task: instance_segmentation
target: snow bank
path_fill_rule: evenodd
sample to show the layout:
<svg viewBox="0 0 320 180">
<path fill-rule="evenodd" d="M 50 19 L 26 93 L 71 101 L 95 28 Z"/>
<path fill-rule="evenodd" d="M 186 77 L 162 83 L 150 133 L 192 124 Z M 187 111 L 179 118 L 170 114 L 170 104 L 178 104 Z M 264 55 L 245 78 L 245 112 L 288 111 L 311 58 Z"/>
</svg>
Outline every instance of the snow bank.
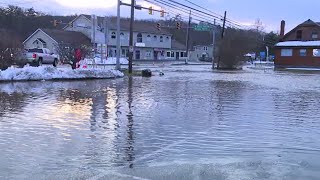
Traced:
<svg viewBox="0 0 320 180">
<path fill-rule="evenodd" d="M 98 69 L 79 69 L 73 70 L 70 68 L 56 68 L 52 66 L 30 67 L 25 66 L 24 68 L 8 68 L 7 70 L 3 71 L 0 70 L 0 81 L 10 81 L 33 80 L 44 80 L 67 79 L 86 79 L 86 78 L 90 79 L 95 78 L 99 79 L 106 78 L 111 78 L 122 77 L 124 76 L 122 72 L 115 70 L 110 69 L 106 70 Z"/>
</svg>

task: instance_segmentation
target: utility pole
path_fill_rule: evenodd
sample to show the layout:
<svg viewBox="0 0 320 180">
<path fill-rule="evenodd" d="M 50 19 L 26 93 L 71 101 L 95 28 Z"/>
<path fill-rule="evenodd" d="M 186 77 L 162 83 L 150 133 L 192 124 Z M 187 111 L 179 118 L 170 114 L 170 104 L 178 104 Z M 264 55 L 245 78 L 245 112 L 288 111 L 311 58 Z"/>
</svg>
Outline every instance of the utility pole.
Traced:
<svg viewBox="0 0 320 180">
<path fill-rule="evenodd" d="M 109 17 L 105 16 L 104 21 L 104 28 L 105 42 L 106 45 L 105 50 L 105 59 L 107 59 L 108 51 L 108 33 L 109 35 L 108 31 L 109 33 L 108 25 L 109 21 L 108 23 L 108 18 Z"/>
<path fill-rule="evenodd" d="M 223 40 L 224 36 L 225 28 L 226 19 L 227 11 L 225 11 L 224 15 L 223 24 L 221 37 Z"/>
<path fill-rule="evenodd" d="M 117 35 L 116 39 L 117 41 L 116 45 L 117 43 L 116 58 L 116 69 L 119 70 L 121 69 L 120 64 L 120 52 L 121 54 L 120 50 L 121 52 L 120 39 L 120 8 L 121 2 L 122 1 L 118 0 L 117 11 Z"/>
<path fill-rule="evenodd" d="M 188 64 L 189 54 L 189 40 L 190 34 L 189 30 L 190 32 L 191 20 L 191 11 L 190 9 L 189 16 L 189 20 L 187 30 L 186 45 L 186 53 L 187 57 L 185 61 L 185 64 Z"/>
<path fill-rule="evenodd" d="M 214 56 L 215 58 L 215 47 L 216 47 L 215 43 L 216 45 L 215 40 L 216 36 L 215 38 L 216 34 L 215 35 L 216 27 L 216 19 L 214 19 L 214 24 L 212 29 L 213 39 L 212 38 L 213 42 L 213 46 L 212 44 L 213 48 L 213 52 L 212 61 L 212 69 L 214 69 L 214 64 L 215 60 Z"/>
<path fill-rule="evenodd" d="M 95 32 L 96 28 L 95 19 L 95 15 L 93 15 L 91 16 L 92 30 L 92 40 L 91 41 L 93 45 L 94 51 L 94 59 L 95 57 L 96 50 L 95 52 L 96 49 L 95 44 Z"/>
<path fill-rule="evenodd" d="M 131 0 L 131 12 L 130 25 L 130 29 L 129 46 L 129 65 L 128 70 L 129 68 L 129 74 L 133 73 L 132 72 L 132 64 L 134 47 L 133 44 L 133 29 L 134 17 L 135 1 L 136 0 Z"/>
<path fill-rule="evenodd" d="M 221 36 L 221 40 L 223 40 L 225 31 L 225 25 L 226 21 L 227 11 L 225 11 L 224 15 L 223 24 Z M 220 62 L 221 58 L 220 60 L 221 56 L 219 54 L 217 65 L 217 69 L 221 68 L 220 67 Z M 222 47 L 220 46 L 219 52 L 220 51 L 221 52 Z"/>
</svg>

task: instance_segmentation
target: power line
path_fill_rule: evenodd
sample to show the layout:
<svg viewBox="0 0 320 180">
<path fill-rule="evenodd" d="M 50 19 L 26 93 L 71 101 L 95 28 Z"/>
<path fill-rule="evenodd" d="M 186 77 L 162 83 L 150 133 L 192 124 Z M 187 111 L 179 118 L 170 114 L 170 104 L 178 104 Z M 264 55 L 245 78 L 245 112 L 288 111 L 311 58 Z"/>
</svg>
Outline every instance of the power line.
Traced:
<svg viewBox="0 0 320 180">
<path fill-rule="evenodd" d="M 208 9 L 196 4 L 197 3 L 194 3 L 188 0 L 184 0 L 187 2 L 197 7 L 207 11 L 216 15 L 221 16 L 219 17 L 223 18 L 223 16 Z M 227 17 L 226 21 L 234 24 L 238 26 L 244 26 L 240 24 L 238 24 L 238 22 L 232 20 L 228 18 Z"/>
<path fill-rule="evenodd" d="M 215 16 L 217 15 L 210 14 L 208 13 L 195 8 L 185 5 L 174 0 L 165 0 L 168 1 L 174 3 L 187 8 L 200 13 L 207 15 L 211 17 L 214 17 L 220 20 L 222 20 L 221 17 L 221 16 L 222 15 Z M 234 24 L 234 25 L 238 26 L 242 27 L 241 26 L 235 23 L 229 22 L 230 23 Z M 164 0 L 160 0 L 163 1 L 164 1 Z M 220 16 L 219 18 L 218 16 L 219 16 Z"/>
<path fill-rule="evenodd" d="M 184 8 L 180 8 L 178 9 L 175 5 L 171 3 L 165 2 L 159 0 L 155 0 L 149 1 L 151 0 L 145 0 L 145 1 L 156 5 L 162 7 L 160 6 L 165 6 L 175 10 L 178 11 L 182 12 L 186 14 L 190 13 Z M 192 18 L 195 20 L 200 21 L 198 22 L 203 22 L 205 20 L 210 23 L 213 24 L 214 24 L 214 21 L 212 19 L 208 19 L 206 18 L 202 15 L 198 13 L 193 13 L 193 17 Z M 193 18 L 196 17 L 201 18 L 199 19 Z M 218 24 L 220 24 L 219 22 Z M 155 3 L 156 2 L 158 3 Z"/>
<path fill-rule="evenodd" d="M 191 9 L 187 9 L 190 7 L 185 5 L 178 3 L 178 5 L 171 2 L 169 2 L 162 0 L 152 0 L 168 7 L 170 7 L 178 11 L 181 11 L 185 13 L 186 14 L 188 14 L 188 11 Z M 205 20 L 213 24 L 213 20 L 211 19 L 206 19 L 203 17 L 210 16 L 207 18 L 218 17 L 207 13 L 203 14 L 201 10 L 201 12 L 200 14 L 197 10 L 196 12 L 193 12 L 193 16 L 199 17 L 199 18 L 204 19 L 200 21 L 202 21 Z M 228 26 L 237 29 L 241 29 L 237 27 L 241 27 L 238 25 L 238 26 L 233 23 L 227 22 L 226 22 Z M 144 0 L 150 3 L 157 5 L 157 4 L 148 0 Z M 217 19 L 221 21 L 221 19 L 219 18 Z M 176 7 L 179 6 L 179 9 Z M 183 7 L 180 7 L 181 6 Z"/>
</svg>

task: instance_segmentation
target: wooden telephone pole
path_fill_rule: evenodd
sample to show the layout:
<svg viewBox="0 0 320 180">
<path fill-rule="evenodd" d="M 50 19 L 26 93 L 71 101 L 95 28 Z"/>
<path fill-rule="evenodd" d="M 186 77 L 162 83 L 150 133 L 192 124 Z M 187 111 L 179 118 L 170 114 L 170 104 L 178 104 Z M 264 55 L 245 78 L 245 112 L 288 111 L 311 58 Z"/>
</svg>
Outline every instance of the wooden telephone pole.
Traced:
<svg viewBox="0 0 320 180">
<path fill-rule="evenodd" d="M 224 14 L 223 25 L 221 35 L 221 40 L 223 40 L 225 32 L 225 26 L 226 20 L 227 12 L 226 10 Z M 220 63 L 221 57 L 219 54 L 217 65 L 217 69 L 221 68 L 220 67 Z M 220 51 L 221 52 L 222 47 L 220 46 L 219 52 Z"/>
<path fill-rule="evenodd" d="M 134 51 L 133 36 L 133 29 L 134 17 L 135 1 L 136 0 L 131 0 L 131 12 L 130 25 L 130 29 L 129 46 L 129 64 L 128 66 L 129 74 L 133 73 L 132 72 L 132 64 Z"/>
</svg>

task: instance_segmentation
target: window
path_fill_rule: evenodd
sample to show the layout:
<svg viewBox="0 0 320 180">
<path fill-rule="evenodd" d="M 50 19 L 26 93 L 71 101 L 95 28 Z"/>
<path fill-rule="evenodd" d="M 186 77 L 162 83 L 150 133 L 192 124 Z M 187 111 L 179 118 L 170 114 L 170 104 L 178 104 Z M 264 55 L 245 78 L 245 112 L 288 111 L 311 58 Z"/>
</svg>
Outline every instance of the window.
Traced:
<svg viewBox="0 0 320 180">
<path fill-rule="evenodd" d="M 28 52 L 35 53 L 43 53 L 43 51 L 44 50 L 40 49 L 34 48 L 36 49 L 29 49 Z"/>
<path fill-rule="evenodd" d="M 208 47 L 204 46 L 203 49 L 205 51 L 209 50 L 208 49 Z"/>
<path fill-rule="evenodd" d="M 316 57 L 320 57 L 320 49 L 313 49 L 313 56 Z"/>
<path fill-rule="evenodd" d="M 125 33 L 120 33 L 120 39 L 123 40 L 125 39 L 124 34 Z"/>
<path fill-rule="evenodd" d="M 147 41 L 151 41 L 151 35 L 148 35 L 147 37 Z"/>
<path fill-rule="evenodd" d="M 111 33 L 111 38 L 114 39 L 116 39 L 116 33 L 114 32 Z"/>
<path fill-rule="evenodd" d="M 293 50 L 291 49 L 281 49 L 281 56 L 286 57 L 292 56 L 293 52 Z"/>
<path fill-rule="evenodd" d="M 154 35 L 154 41 L 157 41 L 157 37 L 158 36 Z"/>
<path fill-rule="evenodd" d="M 305 49 L 300 49 L 299 51 L 299 55 L 302 56 L 306 56 L 306 54 L 307 50 Z"/>
<path fill-rule="evenodd" d="M 140 51 L 138 49 L 135 54 L 136 56 L 135 55 L 136 59 L 136 60 L 140 60 Z"/>
<path fill-rule="evenodd" d="M 296 33 L 296 39 L 300 40 L 301 38 L 302 40 L 302 30 L 298 30 Z"/>
<path fill-rule="evenodd" d="M 138 43 L 142 43 L 142 39 L 143 41 L 142 36 L 142 35 L 143 34 L 139 33 L 137 35 L 137 41 Z"/>
<path fill-rule="evenodd" d="M 167 53 L 167 57 L 170 57 L 171 56 L 171 52 L 169 50 Z"/>
<path fill-rule="evenodd" d="M 318 37 L 318 33 L 316 32 L 312 32 L 312 39 L 317 39 Z"/>
<path fill-rule="evenodd" d="M 163 36 L 160 36 L 160 42 L 163 42 Z"/>
<path fill-rule="evenodd" d="M 121 55 L 122 57 L 126 57 L 126 49 L 122 49 L 121 53 L 122 51 Z"/>
<path fill-rule="evenodd" d="M 171 53 L 171 57 L 175 57 L 175 55 L 173 54 L 175 54 L 172 50 Z"/>
<path fill-rule="evenodd" d="M 146 58 L 150 58 L 151 56 L 151 51 L 146 51 Z"/>
<path fill-rule="evenodd" d="M 180 57 L 186 57 L 186 52 L 180 52 Z"/>
<path fill-rule="evenodd" d="M 168 35 L 166 38 L 167 41 L 170 41 L 170 39 Z"/>
</svg>

